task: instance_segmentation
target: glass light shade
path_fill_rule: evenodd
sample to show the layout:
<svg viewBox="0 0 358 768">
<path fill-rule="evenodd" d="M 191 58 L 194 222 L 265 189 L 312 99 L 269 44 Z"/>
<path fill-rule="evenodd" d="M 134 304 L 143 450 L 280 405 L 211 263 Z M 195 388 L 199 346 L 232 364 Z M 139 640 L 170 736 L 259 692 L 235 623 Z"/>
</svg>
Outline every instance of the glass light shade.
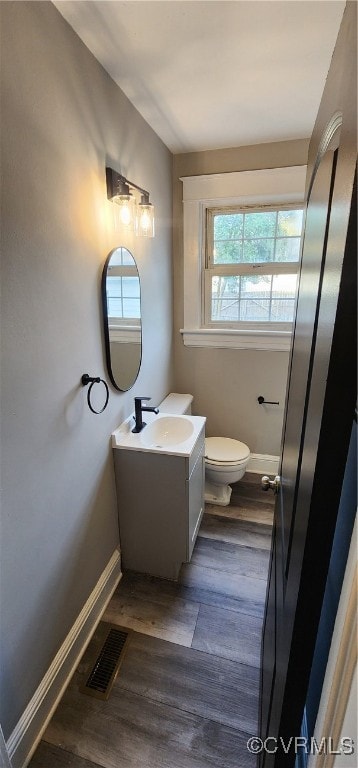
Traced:
<svg viewBox="0 0 358 768">
<path fill-rule="evenodd" d="M 139 203 L 137 211 L 137 223 L 136 232 L 138 236 L 149 237 L 154 237 L 154 206 L 150 203 Z"/>
<path fill-rule="evenodd" d="M 114 211 L 114 218 L 115 228 L 119 230 L 124 229 L 122 228 L 133 231 L 135 227 L 136 217 L 136 199 L 130 194 L 126 195 L 117 195 L 113 197 Z"/>
</svg>

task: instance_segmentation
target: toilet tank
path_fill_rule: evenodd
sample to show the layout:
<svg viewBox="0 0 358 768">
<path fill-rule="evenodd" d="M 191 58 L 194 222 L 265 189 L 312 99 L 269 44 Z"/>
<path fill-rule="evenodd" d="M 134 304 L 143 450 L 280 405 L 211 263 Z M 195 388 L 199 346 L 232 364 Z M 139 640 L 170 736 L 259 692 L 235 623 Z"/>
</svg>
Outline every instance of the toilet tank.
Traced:
<svg viewBox="0 0 358 768">
<path fill-rule="evenodd" d="M 160 413 L 165 413 L 176 414 L 180 415 L 185 414 L 190 415 L 193 397 L 191 394 L 170 393 L 158 406 Z"/>
</svg>

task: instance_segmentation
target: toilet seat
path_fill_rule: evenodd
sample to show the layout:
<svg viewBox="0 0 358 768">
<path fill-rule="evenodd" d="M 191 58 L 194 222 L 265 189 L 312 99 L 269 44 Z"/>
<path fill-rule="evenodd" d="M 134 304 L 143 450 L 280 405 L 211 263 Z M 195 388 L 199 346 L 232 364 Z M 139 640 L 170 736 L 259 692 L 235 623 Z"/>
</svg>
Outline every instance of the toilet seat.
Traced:
<svg viewBox="0 0 358 768">
<path fill-rule="evenodd" d="M 247 445 L 237 440 L 229 438 L 211 437 L 205 439 L 205 459 L 206 463 L 212 466 L 222 467 L 225 466 L 238 466 L 243 463 L 246 462 L 250 455 L 250 451 Z"/>
</svg>

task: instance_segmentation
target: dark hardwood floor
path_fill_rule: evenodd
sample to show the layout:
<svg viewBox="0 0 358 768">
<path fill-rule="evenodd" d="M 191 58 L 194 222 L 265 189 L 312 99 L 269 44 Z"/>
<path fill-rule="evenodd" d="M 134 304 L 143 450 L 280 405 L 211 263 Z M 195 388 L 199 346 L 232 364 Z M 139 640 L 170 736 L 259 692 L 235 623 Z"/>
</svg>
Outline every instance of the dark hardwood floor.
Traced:
<svg viewBox="0 0 358 768">
<path fill-rule="evenodd" d="M 125 573 L 102 619 L 133 631 L 120 671 L 107 702 L 92 698 L 80 692 L 96 635 L 91 642 L 30 763 L 30 768 L 170 768 L 254 768 L 257 759 L 247 751 L 247 738 L 257 734 L 260 648 L 272 524 L 274 497 L 261 492 L 259 475 L 248 474 L 234 487 L 230 504 L 227 508 L 207 505 L 191 562 L 182 566 L 178 583 L 130 572 Z"/>
</svg>

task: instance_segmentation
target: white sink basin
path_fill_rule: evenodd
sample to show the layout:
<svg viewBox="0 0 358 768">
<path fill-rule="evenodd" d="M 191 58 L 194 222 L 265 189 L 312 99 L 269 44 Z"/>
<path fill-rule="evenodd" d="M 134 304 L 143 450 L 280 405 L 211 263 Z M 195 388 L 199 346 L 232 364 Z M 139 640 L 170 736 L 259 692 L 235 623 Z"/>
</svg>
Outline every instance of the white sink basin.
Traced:
<svg viewBox="0 0 358 768">
<path fill-rule="evenodd" d="M 159 416 L 152 422 L 145 427 L 140 434 L 140 440 L 143 445 L 147 447 L 164 448 L 162 447 L 178 445 L 188 440 L 192 435 L 194 431 L 193 422 L 184 416 Z"/>
<path fill-rule="evenodd" d="M 152 412 L 145 412 L 143 415 L 146 425 L 140 433 L 132 433 L 135 423 L 133 414 L 126 419 L 112 434 L 112 448 L 181 456 L 190 456 L 200 432 L 204 428 L 206 419 L 198 416 L 165 413 L 157 415 Z"/>
</svg>

